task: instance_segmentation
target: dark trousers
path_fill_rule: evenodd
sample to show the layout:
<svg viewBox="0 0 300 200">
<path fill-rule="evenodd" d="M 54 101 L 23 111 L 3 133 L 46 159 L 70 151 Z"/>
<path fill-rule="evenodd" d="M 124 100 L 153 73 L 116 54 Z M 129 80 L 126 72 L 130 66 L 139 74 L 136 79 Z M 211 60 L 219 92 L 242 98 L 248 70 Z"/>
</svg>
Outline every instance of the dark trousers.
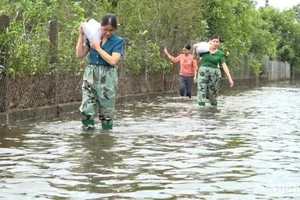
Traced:
<svg viewBox="0 0 300 200">
<path fill-rule="evenodd" d="M 187 97 L 191 98 L 191 94 L 193 82 L 193 78 L 195 77 L 191 76 L 181 76 L 180 74 L 179 81 L 180 88 L 179 90 L 180 96 L 189 96 Z"/>
</svg>

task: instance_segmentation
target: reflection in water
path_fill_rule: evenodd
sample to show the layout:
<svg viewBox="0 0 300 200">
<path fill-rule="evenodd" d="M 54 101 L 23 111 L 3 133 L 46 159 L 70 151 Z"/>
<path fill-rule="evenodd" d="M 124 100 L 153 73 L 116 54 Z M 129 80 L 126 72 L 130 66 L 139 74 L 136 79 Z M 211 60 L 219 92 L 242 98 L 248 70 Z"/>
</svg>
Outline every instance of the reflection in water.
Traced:
<svg viewBox="0 0 300 200">
<path fill-rule="evenodd" d="M 1 132 L 0 139 L 0 199 L 239 199 L 290 199 L 300 197 L 300 168 L 297 163 L 300 157 L 299 143 L 300 139 L 299 126 L 300 88 L 284 85 L 274 86 L 238 93 L 232 96 L 220 96 L 220 106 L 199 108 L 194 97 L 190 100 L 173 97 L 160 98 L 153 102 L 143 102 L 118 106 L 115 129 L 110 132 L 102 132 L 99 124 L 94 131 L 83 130 L 76 116 L 58 120 L 16 127 L 12 131 Z"/>
<path fill-rule="evenodd" d="M 101 134 L 82 134 L 82 147 L 83 152 L 81 156 L 81 161 L 79 166 L 73 168 L 72 173 L 87 174 L 88 182 L 86 186 L 80 186 L 81 189 L 85 189 L 85 191 L 93 192 L 98 193 L 105 193 L 107 190 L 107 186 L 101 183 L 110 179 L 115 176 L 113 171 L 115 166 L 114 167 L 114 163 L 121 162 L 121 157 L 119 157 L 112 152 L 111 149 L 114 145 L 114 138 L 107 133 Z"/>
</svg>

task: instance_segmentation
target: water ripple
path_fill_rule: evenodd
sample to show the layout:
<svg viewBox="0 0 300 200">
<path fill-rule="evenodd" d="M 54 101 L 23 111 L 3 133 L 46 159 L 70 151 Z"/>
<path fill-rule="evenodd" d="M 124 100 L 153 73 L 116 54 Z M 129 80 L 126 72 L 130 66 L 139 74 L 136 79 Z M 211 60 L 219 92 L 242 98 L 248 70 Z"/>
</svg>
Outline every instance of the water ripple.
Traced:
<svg viewBox="0 0 300 200">
<path fill-rule="evenodd" d="M 300 156 L 299 144 L 300 140 L 299 123 L 300 89 L 296 87 L 278 87 L 274 86 L 238 93 L 232 96 L 221 96 L 218 108 L 212 107 L 198 108 L 195 97 L 190 100 L 173 97 L 158 98 L 155 102 L 142 102 L 123 105 L 117 108 L 115 128 L 112 132 L 101 131 L 99 123 L 93 131 L 84 131 L 76 115 L 57 120 L 19 126 L 0 134 L 0 199 L 239 199 L 287 199 L 300 198 L 300 168 L 298 164 Z"/>
</svg>

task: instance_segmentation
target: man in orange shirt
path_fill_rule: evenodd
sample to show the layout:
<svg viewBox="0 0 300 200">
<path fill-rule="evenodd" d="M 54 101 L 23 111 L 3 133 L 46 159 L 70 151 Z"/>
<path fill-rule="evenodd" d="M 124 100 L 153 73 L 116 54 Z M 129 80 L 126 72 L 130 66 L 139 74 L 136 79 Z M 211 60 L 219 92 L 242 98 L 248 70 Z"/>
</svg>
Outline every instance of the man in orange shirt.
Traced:
<svg viewBox="0 0 300 200">
<path fill-rule="evenodd" d="M 164 50 L 165 53 L 171 62 L 175 63 L 180 62 L 180 78 L 179 76 L 180 91 L 179 89 L 180 96 L 187 96 L 191 99 L 191 94 L 193 82 L 196 83 L 197 81 L 197 71 L 198 69 L 197 62 L 190 53 L 191 46 L 187 44 L 183 47 L 182 52 L 183 53 L 176 57 L 171 56 L 168 52 L 166 48 Z"/>
</svg>

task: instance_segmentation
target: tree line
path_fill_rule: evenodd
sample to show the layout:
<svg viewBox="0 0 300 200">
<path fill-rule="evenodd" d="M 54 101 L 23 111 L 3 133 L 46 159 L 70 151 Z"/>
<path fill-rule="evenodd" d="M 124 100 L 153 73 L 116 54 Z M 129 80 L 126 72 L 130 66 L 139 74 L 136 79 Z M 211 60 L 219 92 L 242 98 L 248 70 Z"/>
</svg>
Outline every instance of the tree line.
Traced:
<svg viewBox="0 0 300 200">
<path fill-rule="evenodd" d="M 300 4 L 290 9 L 282 10 L 271 7 L 256 8 L 255 1 L 251 0 L 191 0 L 187 1 L 175 0 L 170 1 L 152 0 L 1 0 L 0 5 L 0 13 L 10 16 L 10 26 L 0 34 L 0 44 L 9 46 L 9 74 L 14 75 L 28 75 L 52 73 L 80 74 L 87 60 L 75 60 L 75 50 L 78 34 L 78 28 L 81 23 L 92 18 L 100 21 L 103 14 L 114 13 L 118 16 L 119 24 L 117 34 L 125 38 L 126 44 L 126 67 L 129 72 L 138 74 L 146 69 L 153 73 L 172 69 L 172 65 L 162 56 L 161 49 L 165 46 L 172 50 L 173 54 L 179 54 L 184 44 L 207 40 L 214 34 L 220 34 L 223 39 L 222 50 L 226 52 L 229 68 L 242 68 L 245 55 L 249 58 L 250 65 L 254 73 L 260 73 L 263 56 L 267 56 L 271 59 L 290 63 L 300 73 L 300 13 Z M 58 55 L 58 63 L 54 68 L 49 60 L 49 20 L 57 20 L 59 24 Z"/>
</svg>

